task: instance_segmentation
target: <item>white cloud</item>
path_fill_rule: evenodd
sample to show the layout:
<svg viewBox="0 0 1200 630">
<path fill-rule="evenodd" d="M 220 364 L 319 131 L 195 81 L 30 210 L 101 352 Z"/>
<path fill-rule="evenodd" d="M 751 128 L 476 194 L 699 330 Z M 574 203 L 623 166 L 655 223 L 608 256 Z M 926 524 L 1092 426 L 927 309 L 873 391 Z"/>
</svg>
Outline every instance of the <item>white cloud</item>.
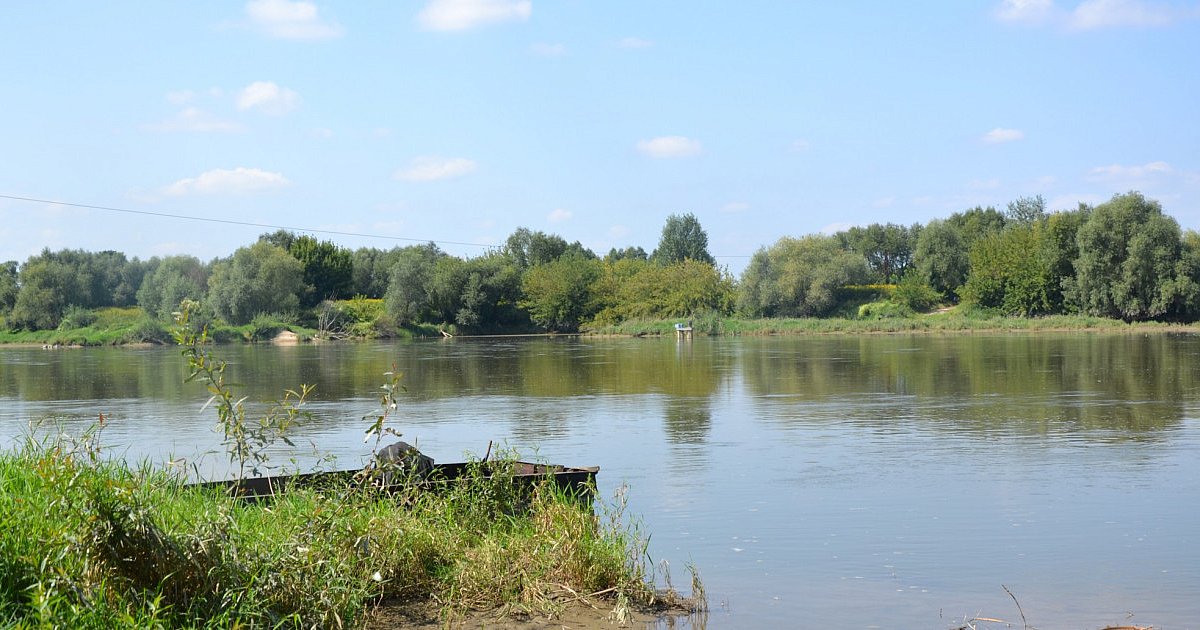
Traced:
<svg viewBox="0 0 1200 630">
<path fill-rule="evenodd" d="M 625 37 L 617 42 L 617 47 L 628 49 L 642 49 L 652 47 L 655 43 L 652 41 L 635 37 Z"/>
<path fill-rule="evenodd" d="M 254 27 L 271 37 L 298 40 L 320 40 L 340 37 L 345 32 L 339 24 L 323 20 L 319 15 L 317 6 L 314 2 L 303 0 L 250 0 L 245 7 L 245 12 Z"/>
<path fill-rule="evenodd" d="M 1089 175 L 1092 180 L 1119 180 L 1142 179 L 1154 175 L 1170 174 L 1174 170 L 1164 161 L 1155 161 L 1144 165 L 1126 166 L 1115 164 L 1106 166 L 1092 168 Z"/>
<path fill-rule="evenodd" d="M 699 154 L 702 150 L 701 143 L 697 140 L 681 136 L 663 136 L 637 142 L 637 149 L 644 154 L 657 158 L 667 158 L 693 156 Z"/>
<path fill-rule="evenodd" d="M 1003 21 L 1028 24 L 1040 24 L 1049 20 L 1056 12 L 1053 0 L 1005 0 L 993 11 L 997 18 Z"/>
<path fill-rule="evenodd" d="M 1144 0 L 1083 0 L 1071 8 L 1061 8 L 1052 0 L 1003 0 L 994 10 L 995 17 L 1002 21 L 1033 26 L 1051 24 L 1077 31 L 1125 27 L 1157 27 L 1166 26 L 1181 20 L 1200 16 L 1200 12 L 1195 9 L 1176 9 L 1166 4 Z"/>
<path fill-rule="evenodd" d="M 627 236 L 631 233 L 631 229 L 624 225 L 618 224 L 609 228 L 608 235 L 614 238 L 622 238 Z"/>
<path fill-rule="evenodd" d="M 571 219 L 573 215 L 570 211 L 560 208 L 556 208 L 547 216 L 547 220 L 551 223 L 560 223 Z"/>
<path fill-rule="evenodd" d="M 750 209 L 749 203 L 738 201 L 727 203 L 719 209 L 721 213 L 741 213 Z"/>
<path fill-rule="evenodd" d="M 810 148 L 810 144 L 807 140 L 803 139 L 796 139 L 791 142 L 788 149 L 792 152 L 804 152 Z"/>
<path fill-rule="evenodd" d="M 220 119 L 197 107 L 191 106 L 185 108 L 169 119 L 155 123 L 149 123 L 142 126 L 146 130 L 158 132 L 200 132 L 204 133 L 217 132 L 235 132 L 242 131 L 243 127 L 237 123 Z"/>
<path fill-rule="evenodd" d="M 1016 129 L 999 128 L 995 128 L 982 136 L 982 141 L 989 144 L 998 144 L 1021 140 L 1025 136 L 1024 132 Z"/>
<path fill-rule="evenodd" d="M 872 203 L 872 207 L 879 209 L 883 209 L 888 208 L 894 205 L 896 201 L 896 196 L 888 196 L 886 197 L 882 197 L 877 199 Z"/>
<path fill-rule="evenodd" d="M 433 0 L 418 14 L 417 19 L 423 29 L 435 31 L 462 31 L 494 23 L 529 20 L 532 10 L 532 0 Z"/>
<path fill-rule="evenodd" d="M 240 91 L 237 98 L 237 109 L 242 110 L 255 109 L 272 116 L 281 116 L 294 109 L 298 104 L 300 99 L 297 93 L 289 89 L 281 87 L 273 82 L 267 81 L 257 81 L 250 84 Z"/>
<path fill-rule="evenodd" d="M 1178 17 L 1174 11 L 1166 7 L 1137 0 L 1084 0 L 1071 13 L 1068 20 L 1068 26 L 1077 30 L 1088 30 L 1102 28 L 1131 26 L 1136 27 L 1151 27 L 1168 25 Z"/>
<path fill-rule="evenodd" d="M 372 130 L 372 135 L 376 138 L 384 138 L 389 137 L 392 133 L 392 129 L 384 127 L 377 127 Z"/>
<path fill-rule="evenodd" d="M 163 188 L 161 193 L 167 196 L 176 196 L 222 194 L 236 195 L 267 191 L 288 186 L 291 182 L 281 174 L 254 168 L 238 167 L 232 170 L 224 169 L 216 169 L 205 172 L 196 177 L 181 179 Z"/>
<path fill-rule="evenodd" d="M 537 55 L 545 57 L 559 57 L 565 55 L 567 51 L 566 46 L 561 43 L 536 43 L 530 46 L 530 51 Z"/>
<path fill-rule="evenodd" d="M 316 138 L 325 139 L 330 139 L 335 136 L 335 132 L 331 129 L 318 127 L 311 130 L 311 135 Z"/>
<path fill-rule="evenodd" d="M 444 158 L 429 156 L 423 156 L 412 159 L 408 167 L 397 170 L 392 178 L 400 180 L 419 182 L 447 179 L 461 176 L 473 172 L 476 168 L 476 163 L 472 160 L 464 158 Z"/>
</svg>

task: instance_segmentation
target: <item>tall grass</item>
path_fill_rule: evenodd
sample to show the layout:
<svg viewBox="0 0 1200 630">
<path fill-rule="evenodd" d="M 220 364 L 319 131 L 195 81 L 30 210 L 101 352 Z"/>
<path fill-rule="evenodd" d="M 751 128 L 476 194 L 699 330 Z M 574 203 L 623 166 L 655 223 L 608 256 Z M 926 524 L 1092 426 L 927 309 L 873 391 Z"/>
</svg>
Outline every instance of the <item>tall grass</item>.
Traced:
<svg viewBox="0 0 1200 630">
<path fill-rule="evenodd" d="M 613 518 L 597 517 L 591 506 L 547 483 L 529 495 L 516 492 L 506 475 L 474 475 L 439 492 L 414 487 L 401 496 L 387 496 L 368 488 L 347 486 L 292 491 L 268 503 L 246 503 L 216 491 L 186 486 L 180 477 L 146 466 L 133 467 L 96 458 L 95 452 L 61 437 L 25 443 L 0 458 L 0 626 L 39 627 L 354 627 L 362 624 L 369 603 L 386 598 L 440 602 L 447 620 L 473 610 L 499 610 L 509 613 L 555 614 L 566 601 L 583 598 L 650 603 L 657 598 L 645 562 L 645 539 L 612 507 Z"/>
<path fill-rule="evenodd" d="M 761 319 L 713 318 L 700 319 L 695 326 L 696 334 L 725 335 L 788 335 L 833 334 L 911 333 L 1082 331 L 1131 332 L 1160 332 L 1197 329 L 1193 326 L 1149 322 L 1127 323 L 1119 320 L 1077 315 L 1058 315 L 1042 317 L 1009 317 L 978 310 L 955 309 L 948 312 L 915 315 L 904 317 L 887 317 L 864 319 L 834 318 L 765 318 Z M 641 336 L 650 335 L 672 335 L 677 320 L 630 320 L 616 325 L 591 328 L 587 331 L 593 334 Z"/>
</svg>

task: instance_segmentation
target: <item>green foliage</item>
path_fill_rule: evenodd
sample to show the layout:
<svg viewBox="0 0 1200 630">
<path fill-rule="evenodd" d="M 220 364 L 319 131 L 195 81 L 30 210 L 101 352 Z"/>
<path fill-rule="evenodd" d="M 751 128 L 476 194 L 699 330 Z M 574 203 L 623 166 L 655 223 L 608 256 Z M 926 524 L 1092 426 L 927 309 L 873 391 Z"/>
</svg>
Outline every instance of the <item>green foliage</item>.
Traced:
<svg viewBox="0 0 1200 630">
<path fill-rule="evenodd" d="M 662 231 L 658 245 L 650 258 L 661 265 L 668 265 L 686 260 L 698 261 L 712 265 L 716 263 L 708 251 L 708 237 L 697 218 L 691 213 L 680 215 L 673 214 L 668 217 Z"/>
<path fill-rule="evenodd" d="M 1138 192 L 1115 196 L 1108 202 L 1096 207 L 1078 233 L 1079 256 L 1076 262 L 1076 281 L 1070 298 L 1087 314 L 1124 319 L 1128 321 L 1153 319 L 1185 311 L 1188 304 L 1194 303 L 1198 289 L 1195 277 L 1187 275 L 1183 257 L 1180 228 L 1174 219 L 1163 215 L 1160 204 L 1146 199 Z"/>
<path fill-rule="evenodd" d="M 248 465 L 253 475 L 258 476 L 264 472 L 269 459 L 265 451 L 278 440 L 293 445 L 287 436 L 288 429 L 302 416 L 302 408 L 313 387 L 303 384 L 298 391 L 288 389 L 282 399 L 271 404 L 256 422 L 247 421 L 244 397 L 235 400 L 235 393 L 225 379 L 226 362 L 217 358 L 205 347 L 209 341 L 207 328 L 197 330 L 190 322 L 191 303 L 185 301 L 177 318 L 173 335 L 188 363 L 190 372 L 187 381 L 198 380 L 205 385 L 211 396 L 206 406 L 214 404 L 231 462 L 236 462 L 239 479 L 245 477 Z"/>
<path fill-rule="evenodd" d="M 901 280 L 892 293 L 892 300 L 907 307 L 914 312 L 926 312 L 938 304 L 943 297 L 926 283 L 919 273 L 910 270 Z"/>
<path fill-rule="evenodd" d="M 960 287 L 965 284 L 970 273 L 969 252 L 977 241 L 1003 229 L 1005 225 L 1005 216 L 992 208 L 977 207 L 954 215 L 947 219 L 930 221 L 921 231 L 914 254 L 914 265 L 926 283 L 936 291 L 951 299 L 956 299 Z"/>
<path fill-rule="evenodd" d="M 459 296 L 444 295 L 442 302 L 454 308 L 453 319 L 446 318 L 442 321 L 451 321 L 463 330 L 473 332 L 502 330 L 515 326 L 527 325 L 528 317 L 518 306 L 521 295 L 521 273 L 508 257 L 500 253 L 492 253 L 465 261 L 454 269 L 458 275 L 450 281 L 450 286 L 461 286 Z M 449 315 L 448 311 L 443 311 L 443 315 Z"/>
<path fill-rule="evenodd" d="M 1025 225 L 1040 222 L 1046 218 L 1046 202 L 1040 194 L 1034 197 L 1021 197 L 1009 203 L 1005 215 L 1006 219 L 1009 224 Z"/>
<path fill-rule="evenodd" d="M 927 224 L 921 232 L 914 255 L 914 263 L 922 280 L 935 291 L 954 300 L 958 288 L 965 283 L 969 272 L 969 260 L 966 245 L 959 229 L 947 221 L 935 220 Z"/>
<path fill-rule="evenodd" d="M 532 267 L 551 262 L 565 256 L 572 256 L 590 259 L 596 258 L 595 254 L 577 241 L 569 244 L 558 235 L 550 235 L 540 231 L 532 231 L 527 228 L 521 227 L 508 237 L 502 252 L 522 272 Z"/>
<path fill-rule="evenodd" d="M 473 465 L 471 473 L 441 494 L 416 490 L 398 499 L 345 487 L 291 491 L 266 504 L 245 503 L 221 493 L 185 487 L 178 477 L 97 459 L 95 448 L 62 442 L 28 443 L 17 451 L 0 453 L 0 511 L 0 620 L 15 627 L 113 628 L 362 627 L 370 608 L 382 598 L 427 601 L 451 615 L 481 608 L 544 615 L 558 611 L 559 600 L 605 591 L 613 601 L 649 603 L 659 597 L 646 564 L 646 542 L 620 500 L 594 508 L 547 484 L 529 495 L 513 492 L 511 459 Z"/>
<path fill-rule="evenodd" d="M 10 313 L 16 302 L 18 291 L 18 263 L 15 261 L 8 261 L 0 264 L 0 315 Z"/>
<path fill-rule="evenodd" d="M 1051 295 L 1055 282 L 1050 254 L 1052 250 L 1047 231 L 1039 221 L 1011 226 L 1006 230 L 981 238 L 970 251 L 971 274 L 961 292 L 964 300 L 986 308 L 998 309 L 1005 314 L 1027 316 L 1050 313 L 1054 306 Z"/>
<path fill-rule="evenodd" d="M 90 326 L 96 321 L 96 315 L 89 309 L 73 305 L 67 308 L 59 324 L 59 330 L 66 330 L 82 328 Z"/>
<path fill-rule="evenodd" d="M 145 276 L 141 286 L 137 292 L 137 302 L 146 312 L 168 320 L 184 299 L 199 301 L 203 299 L 208 280 L 208 271 L 204 264 L 197 258 L 190 256 L 170 256 L 162 259 L 152 259 L 149 264 L 151 269 Z"/>
<path fill-rule="evenodd" d="M 611 248 L 608 254 L 604 257 L 604 262 L 611 263 L 627 258 L 640 260 L 644 261 L 649 259 L 648 255 L 642 247 L 638 246 L 631 246 L 621 249 Z"/>
<path fill-rule="evenodd" d="M 597 282 L 595 297 L 600 308 L 595 319 L 596 325 L 607 325 L 631 319 L 650 318 L 686 318 L 705 311 L 730 313 L 735 296 L 733 279 L 707 263 L 688 258 L 665 266 L 632 258 L 627 258 L 605 264 L 603 277 Z"/>
<path fill-rule="evenodd" d="M 580 325 L 594 316 L 598 307 L 595 295 L 596 285 L 604 270 L 604 264 L 599 260 L 570 256 L 533 266 L 525 274 L 522 281 L 523 298 L 519 302 L 519 306 L 525 309 L 534 323 L 551 331 L 564 332 L 578 331 Z"/>
<path fill-rule="evenodd" d="M 293 239 L 287 249 L 290 254 L 302 263 L 305 289 L 301 302 L 302 306 L 311 307 L 327 299 L 337 299 L 350 293 L 353 285 L 353 255 L 349 250 L 338 246 L 330 241 L 319 241 L 311 236 L 303 235 Z"/>
<path fill-rule="evenodd" d="M 866 303 L 859 307 L 857 313 L 859 319 L 867 320 L 871 319 L 908 318 L 914 315 L 913 310 L 904 304 L 889 300 Z"/>
<path fill-rule="evenodd" d="M 451 257 L 443 253 L 433 242 L 425 245 L 407 247 L 397 250 L 390 271 L 390 281 L 384 298 L 387 314 L 400 326 L 428 320 L 435 317 L 434 292 L 434 278 L 437 267 L 440 262 Z M 447 292 L 456 293 L 456 288 Z M 443 269 L 443 276 L 448 272 Z"/>
<path fill-rule="evenodd" d="M 885 225 L 876 223 L 865 227 L 854 227 L 838 235 L 846 249 L 860 253 L 864 256 L 877 281 L 885 283 L 896 281 L 905 274 L 912 265 L 913 255 L 921 228 L 918 224 L 910 227 L 889 223 Z"/>
<path fill-rule="evenodd" d="M 256 315 L 267 312 L 295 312 L 299 306 L 299 295 L 304 290 L 303 267 L 298 260 L 279 247 L 261 241 L 249 247 L 239 248 L 230 260 L 215 263 L 209 282 L 209 302 L 217 315 L 232 324 L 238 325 L 250 322 Z"/>
<path fill-rule="evenodd" d="M 760 249 L 753 257 L 742 277 L 738 308 L 745 315 L 772 317 L 823 316 L 838 306 L 837 292 L 840 287 L 865 283 L 869 276 L 866 260 L 859 254 L 842 249 L 839 239 L 831 236 L 811 235 L 797 239 L 785 237 L 769 248 Z"/>
</svg>

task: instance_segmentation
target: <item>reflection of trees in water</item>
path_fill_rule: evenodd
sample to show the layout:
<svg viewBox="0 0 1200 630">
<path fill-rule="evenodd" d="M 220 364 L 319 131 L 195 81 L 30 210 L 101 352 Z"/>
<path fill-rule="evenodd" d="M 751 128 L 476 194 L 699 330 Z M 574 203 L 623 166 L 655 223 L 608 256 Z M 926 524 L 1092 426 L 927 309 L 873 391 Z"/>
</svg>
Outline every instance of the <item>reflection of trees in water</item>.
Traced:
<svg viewBox="0 0 1200 630">
<path fill-rule="evenodd" d="M 669 442 L 677 444 L 704 444 L 708 439 L 712 423 L 711 405 L 708 398 L 686 397 L 667 399 L 664 410 L 664 430 Z"/>
<path fill-rule="evenodd" d="M 840 414 L 859 414 L 864 424 L 890 425 L 903 418 L 925 419 L 948 429 L 1029 434 L 1084 432 L 1089 439 L 1155 439 L 1156 432 L 1178 425 L 1184 414 L 1184 403 L 1200 382 L 1196 368 L 1188 359 L 1198 345 L 1195 339 L 1161 335 L 1032 334 L 997 336 L 807 338 L 754 344 L 743 353 L 743 372 L 749 391 L 759 398 L 759 404 L 782 405 L 841 399 Z"/>
</svg>

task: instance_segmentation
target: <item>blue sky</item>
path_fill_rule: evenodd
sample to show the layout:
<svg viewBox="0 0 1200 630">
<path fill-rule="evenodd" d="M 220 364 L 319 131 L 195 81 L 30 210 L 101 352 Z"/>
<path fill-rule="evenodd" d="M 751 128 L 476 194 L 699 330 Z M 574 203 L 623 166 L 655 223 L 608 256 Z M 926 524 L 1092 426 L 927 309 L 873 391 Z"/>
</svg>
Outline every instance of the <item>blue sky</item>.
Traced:
<svg viewBox="0 0 1200 630">
<path fill-rule="evenodd" d="M 316 235 L 349 247 L 382 247 L 434 240 L 456 256 L 477 256 L 521 226 L 581 241 L 601 254 L 614 246 L 654 247 L 668 214 L 693 212 L 709 234 L 711 252 L 736 274 L 755 250 L 778 239 L 876 222 L 923 223 L 978 204 L 1002 207 L 1015 197 L 1042 194 L 1056 210 L 1134 189 L 1160 201 L 1185 229 L 1200 229 L 1200 2 L 1133 0 L 1019 0 L 968 2 L 585 2 L 581 0 L 437 0 L 339 3 L 254 0 L 247 2 L 113 2 L 3 3 L 0 45 L 0 194 L 141 211 L 386 237 Z M 22 260 L 44 248 L 116 249 L 138 257 L 185 253 L 208 260 L 252 242 L 266 228 L 122 213 L 0 198 L 0 260 Z"/>
</svg>

